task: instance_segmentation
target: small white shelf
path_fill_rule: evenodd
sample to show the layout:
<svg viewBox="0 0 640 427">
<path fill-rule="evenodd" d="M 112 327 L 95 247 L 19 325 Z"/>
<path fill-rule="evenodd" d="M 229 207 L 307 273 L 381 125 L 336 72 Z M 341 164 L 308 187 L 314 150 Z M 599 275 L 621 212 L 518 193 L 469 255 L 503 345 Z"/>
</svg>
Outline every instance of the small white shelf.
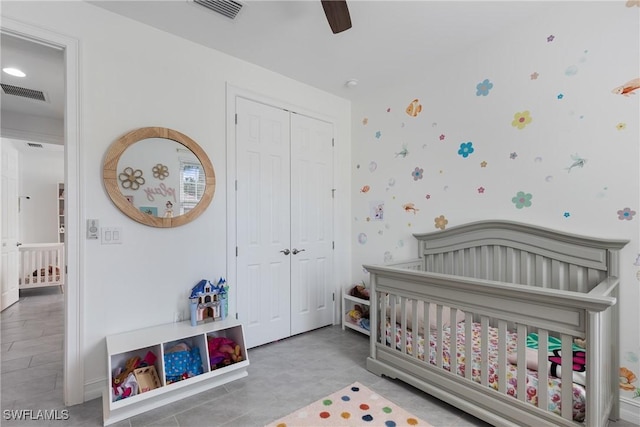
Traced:
<svg viewBox="0 0 640 427">
<path fill-rule="evenodd" d="M 249 362 L 242 325 L 236 319 L 217 321 L 191 326 L 190 321 L 167 324 L 113 335 L 106 337 L 108 374 L 106 387 L 103 392 L 103 424 L 106 426 L 144 412 L 247 376 L 247 369 Z M 137 356 L 143 359 L 149 350 L 156 356 L 155 367 L 162 386 L 151 390 L 113 402 L 111 392 L 113 371 L 119 366 L 123 366 L 126 361 L 132 357 Z M 167 384 L 164 367 L 164 351 L 179 342 L 185 342 L 192 347 L 198 347 L 201 353 L 203 373 L 199 375 L 176 382 Z M 239 345 L 244 360 L 217 369 L 209 365 L 209 358 L 207 340 L 208 336 L 215 337 L 227 337 Z"/>
<path fill-rule="evenodd" d="M 359 325 L 349 317 L 348 312 L 357 304 L 361 305 L 364 308 L 370 306 L 370 301 L 349 295 L 349 291 L 351 287 L 343 289 L 342 297 L 342 329 L 349 328 L 357 331 L 366 335 L 370 335 L 370 331 L 364 328 Z"/>
</svg>

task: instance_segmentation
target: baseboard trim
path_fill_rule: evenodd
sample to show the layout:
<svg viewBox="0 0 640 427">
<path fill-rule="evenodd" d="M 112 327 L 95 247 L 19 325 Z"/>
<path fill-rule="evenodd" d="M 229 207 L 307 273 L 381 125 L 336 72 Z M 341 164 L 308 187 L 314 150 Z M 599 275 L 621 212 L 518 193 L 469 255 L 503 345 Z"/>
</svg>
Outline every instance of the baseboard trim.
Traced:
<svg viewBox="0 0 640 427">
<path fill-rule="evenodd" d="M 622 420 L 630 422 L 636 424 L 640 425 L 640 399 L 631 399 L 624 397 L 620 397 L 620 416 Z"/>
<path fill-rule="evenodd" d="M 84 401 L 86 402 L 97 398 L 101 398 L 107 380 L 105 379 L 98 379 L 84 384 Z"/>
</svg>

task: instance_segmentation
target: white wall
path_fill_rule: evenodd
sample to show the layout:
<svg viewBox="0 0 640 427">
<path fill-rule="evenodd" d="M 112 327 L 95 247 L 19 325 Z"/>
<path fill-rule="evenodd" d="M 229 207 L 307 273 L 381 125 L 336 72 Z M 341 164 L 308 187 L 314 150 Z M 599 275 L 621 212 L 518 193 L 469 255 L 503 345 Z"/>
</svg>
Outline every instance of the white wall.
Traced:
<svg viewBox="0 0 640 427">
<path fill-rule="evenodd" d="M 46 117 L 17 113 L 10 111 L 3 111 L 1 117 L 1 133 L 3 137 L 34 141 L 55 144 L 64 144 L 64 121 Z"/>
<path fill-rule="evenodd" d="M 21 208 L 19 216 L 20 240 L 23 244 L 32 243 L 53 243 L 58 242 L 58 195 L 57 191 L 59 182 L 64 182 L 64 146 L 43 143 L 43 148 L 29 148 L 24 141 L 16 141 L 16 146 L 20 149 L 19 182 L 19 196 L 30 196 L 30 200 L 21 197 Z"/>
<path fill-rule="evenodd" d="M 411 233 L 437 231 L 435 218 L 445 216 L 448 227 L 484 219 L 510 219 L 584 235 L 631 240 L 621 253 L 621 364 L 640 376 L 639 255 L 640 232 L 639 147 L 640 90 L 627 97 L 612 93 L 613 89 L 640 76 L 640 9 L 621 2 L 552 2 L 544 17 L 528 23 L 514 23 L 512 29 L 489 39 L 481 39 L 464 51 L 428 60 L 422 81 L 407 81 L 369 93 L 367 99 L 353 103 L 353 262 L 354 280 L 367 279 L 361 265 L 417 256 L 417 245 Z M 511 126 L 515 113 L 529 111 L 533 121 L 522 129 Z M 634 391 L 622 391 L 628 415 L 639 411 L 638 399 L 632 399 Z M 519 208 L 511 201 L 520 191 L 533 196 L 531 206 Z M 373 202 L 384 202 L 384 220 L 376 221 L 369 210 Z M 416 97 L 423 109 L 415 118 L 404 111 Z M 477 95 L 477 85 L 487 79 L 494 84 L 487 96 Z M 458 154 L 461 143 L 472 142 L 474 152 L 465 158 Z M 628 208 L 636 213 L 631 220 L 620 219 L 618 212 Z M 571 167 L 575 153 L 587 160 L 583 167 Z M 413 203 L 417 211 L 402 209 L 406 203 Z M 416 180 L 412 174 L 417 167 L 421 174 Z M 405 146 L 409 154 L 399 154 Z"/>
<path fill-rule="evenodd" d="M 97 241 L 84 241 L 81 283 L 83 290 L 83 344 L 85 387 L 94 398 L 104 385 L 106 370 L 104 337 L 110 334 L 173 321 L 173 312 L 186 309 L 188 292 L 201 278 L 214 278 L 227 275 L 227 228 L 235 219 L 226 217 L 225 114 L 225 87 L 227 83 L 335 119 L 337 132 L 338 174 L 340 217 L 336 226 L 336 243 L 337 281 L 344 283 L 349 276 L 349 202 L 350 174 L 345 166 L 349 164 L 351 121 L 349 102 L 253 65 L 111 13 L 84 2 L 3 2 L 2 15 L 24 23 L 48 29 L 78 39 L 80 48 L 80 96 L 81 138 L 79 142 L 81 180 L 80 184 L 81 223 L 88 218 L 99 218 L 101 226 L 121 226 L 124 244 L 103 246 Z M 103 157 L 110 144 L 127 132 L 144 126 L 160 126 L 176 129 L 198 142 L 211 159 L 216 172 L 216 192 L 209 208 L 195 222 L 173 229 L 160 229 L 144 226 L 125 217 L 111 202 L 104 189 L 101 174 Z"/>
</svg>

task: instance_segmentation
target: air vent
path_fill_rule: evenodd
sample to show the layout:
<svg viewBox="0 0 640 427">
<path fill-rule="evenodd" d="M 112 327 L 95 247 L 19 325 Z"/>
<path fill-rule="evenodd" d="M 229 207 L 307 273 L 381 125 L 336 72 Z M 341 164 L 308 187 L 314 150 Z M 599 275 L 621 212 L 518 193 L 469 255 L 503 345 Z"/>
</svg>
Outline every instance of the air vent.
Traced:
<svg viewBox="0 0 640 427">
<path fill-rule="evenodd" d="M 38 143 L 27 143 L 28 146 L 32 148 L 43 148 L 43 145 Z"/>
<path fill-rule="evenodd" d="M 18 96 L 41 101 L 46 101 L 45 94 L 41 91 L 19 87 L 2 83 L 1 86 L 5 94 Z"/>
<path fill-rule="evenodd" d="M 193 0 L 195 4 L 197 4 L 209 9 L 231 19 L 234 19 L 242 8 L 243 4 L 239 2 L 231 0 Z"/>
</svg>

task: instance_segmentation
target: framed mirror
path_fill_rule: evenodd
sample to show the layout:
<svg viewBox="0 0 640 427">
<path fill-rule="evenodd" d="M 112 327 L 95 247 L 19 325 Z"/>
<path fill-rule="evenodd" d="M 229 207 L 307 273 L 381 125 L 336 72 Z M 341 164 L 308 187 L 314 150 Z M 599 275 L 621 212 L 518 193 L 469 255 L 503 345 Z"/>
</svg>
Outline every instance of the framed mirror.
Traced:
<svg viewBox="0 0 640 427">
<path fill-rule="evenodd" d="M 134 130 L 121 137 L 110 146 L 104 161 L 103 179 L 106 190 L 113 203 L 126 215 L 136 221 L 149 226 L 166 228 L 184 225 L 201 215 L 211 202 L 215 191 L 215 174 L 210 159 L 198 144 L 186 135 L 171 129 L 159 127 L 146 127 Z"/>
</svg>

